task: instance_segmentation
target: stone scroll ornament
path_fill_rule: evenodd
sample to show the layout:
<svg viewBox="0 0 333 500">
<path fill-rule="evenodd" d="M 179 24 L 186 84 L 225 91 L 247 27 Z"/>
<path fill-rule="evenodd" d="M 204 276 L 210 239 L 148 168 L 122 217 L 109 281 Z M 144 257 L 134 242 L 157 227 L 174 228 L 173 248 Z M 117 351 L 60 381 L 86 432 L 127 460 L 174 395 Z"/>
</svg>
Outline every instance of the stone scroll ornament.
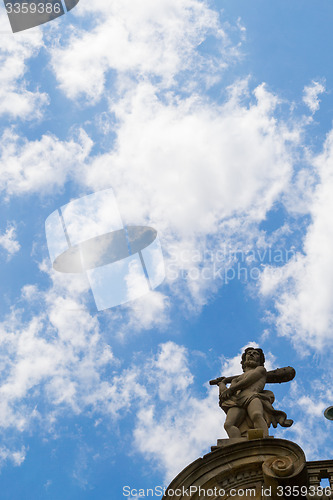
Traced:
<svg viewBox="0 0 333 500">
<path fill-rule="evenodd" d="M 161 245 L 156 230 L 147 226 L 124 225 L 118 209 L 117 203 L 112 189 L 107 189 L 72 201 L 52 213 L 47 219 L 45 225 L 47 242 L 51 261 L 54 269 L 59 272 L 66 273 L 86 273 L 92 290 L 97 309 L 104 310 L 138 298 L 152 290 L 162 283 L 165 277 L 165 269 Z"/>
<path fill-rule="evenodd" d="M 293 498 L 297 498 L 301 499 L 305 497 L 307 491 L 308 477 L 306 467 L 306 459 L 303 451 L 294 443 L 281 440 L 285 449 L 286 455 L 272 456 L 266 458 L 262 464 L 263 477 L 265 486 L 269 488 L 270 495 L 273 500 L 280 500 L 283 492 L 287 493 L 293 491 L 297 494 L 293 495 L 287 495 Z"/>
<path fill-rule="evenodd" d="M 264 366 L 265 358 L 262 350 L 255 347 L 248 347 L 242 355 L 241 362 L 243 370 L 243 374 L 229 377 L 220 377 L 210 381 L 210 385 L 218 385 L 219 389 L 219 405 L 226 414 L 226 418 L 224 426 L 229 438 L 240 438 L 249 436 L 253 429 L 257 429 L 261 431 L 262 437 L 268 437 L 268 430 L 271 425 L 276 428 L 278 423 L 284 427 L 288 427 L 292 425 L 293 421 L 287 418 L 286 413 L 273 407 L 275 397 L 272 391 L 265 389 L 266 383 L 281 383 L 291 381 L 295 376 L 295 370 L 291 367 L 280 368 L 267 372 Z M 226 384 L 230 384 L 229 389 Z"/>
<path fill-rule="evenodd" d="M 13 33 L 19 32 L 46 23 L 63 15 L 75 7 L 79 2 L 79 0 L 4 0 L 4 3 L 11 26 Z"/>
</svg>

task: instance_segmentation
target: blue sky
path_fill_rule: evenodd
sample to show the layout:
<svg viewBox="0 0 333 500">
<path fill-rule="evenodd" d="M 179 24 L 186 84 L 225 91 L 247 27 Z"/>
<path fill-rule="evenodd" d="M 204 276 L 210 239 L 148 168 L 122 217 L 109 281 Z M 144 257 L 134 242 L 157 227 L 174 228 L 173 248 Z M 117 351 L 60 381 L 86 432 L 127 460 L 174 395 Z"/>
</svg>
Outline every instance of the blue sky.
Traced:
<svg viewBox="0 0 333 500">
<path fill-rule="evenodd" d="M 225 437 L 223 412 L 219 409 L 216 389 L 207 384 L 212 377 L 240 373 L 239 357 L 245 345 L 256 344 L 263 348 L 269 369 L 292 364 L 298 374 L 293 382 L 274 388 L 277 406 L 296 422 L 290 429 L 274 429 L 271 434 L 298 442 L 309 460 L 332 458 L 332 423 L 325 420 L 322 411 L 333 402 L 332 378 L 333 274 L 332 243 L 333 140 L 332 6 L 330 1 L 258 1 L 143 0 L 135 3 L 125 0 L 82 0 L 70 13 L 40 27 L 12 35 L 4 6 L 0 11 L 1 67 L 0 108 L 1 121 L 0 172 L 1 207 L 0 234 L 1 295 L 0 348 L 0 483 L 2 499 L 121 499 L 125 485 L 138 489 L 165 486 L 186 465 L 209 451 L 218 438 Z M 125 224 L 155 227 L 161 240 L 166 270 L 166 281 L 152 292 L 122 306 L 98 312 L 86 276 L 57 273 L 52 269 L 45 234 L 45 219 L 73 199 L 112 187 Z"/>
</svg>

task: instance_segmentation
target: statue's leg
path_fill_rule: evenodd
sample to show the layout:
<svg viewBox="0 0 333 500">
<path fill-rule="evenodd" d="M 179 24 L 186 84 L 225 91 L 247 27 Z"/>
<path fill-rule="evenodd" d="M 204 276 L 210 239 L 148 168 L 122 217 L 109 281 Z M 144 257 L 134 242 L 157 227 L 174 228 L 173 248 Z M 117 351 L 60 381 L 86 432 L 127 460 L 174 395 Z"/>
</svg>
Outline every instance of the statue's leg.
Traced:
<svg viewBox="0 0 333 500">
<path fill-rule="evenodd" d="M 260 399 L 258 398 L 254 398 L 249 404 L 247 409 L 248 413 L 249 416 L 253 423 L 255 428 L 263 429 L 263 437 L 268 437 L 268 427 L 266 421 L 264 417 L 264 411 L 262 403 Z"/>
<path fill-rule="evenodd" d="M 224 427 L 230 439 L 231 438 L 241 438 L 241 433 L 239 427 L 245 417 L 246 414 L 244 409 L 236 407 L 231 407 L 228 411 Z"/>
</svg>

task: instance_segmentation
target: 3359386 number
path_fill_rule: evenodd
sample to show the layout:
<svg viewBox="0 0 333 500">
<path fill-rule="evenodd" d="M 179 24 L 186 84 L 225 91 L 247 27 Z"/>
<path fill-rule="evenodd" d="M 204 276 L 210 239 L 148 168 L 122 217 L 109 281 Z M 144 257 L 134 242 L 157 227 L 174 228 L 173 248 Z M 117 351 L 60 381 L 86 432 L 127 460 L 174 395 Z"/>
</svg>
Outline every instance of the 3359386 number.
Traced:
<svg viewBox="0 0 333 500">
<path fill-rule="evenodd" d="M 291 486 L 285 485 L 287 486 L 277 486 L 277 497 L 290 497 L 301 496 L 303 497 L 307 495 L 309 497 L 319 496 L 323 497 L 330 497 L 332 491 L 330 487 L 314 486 Z"/>
<path fill-rule="evenodd" d="M 45 3 L 41 2 L 28 2 L 18 3 L 20 2 L 11 3 L 7 2 L 5 5 L 8 14 L 14 13 L 15 14 L 29 14 L 27 13 L 36 14 L 36 13 L 43 14 L 45 13 L 50 14 L 54 13 L 58 14 L 62 12 L 62 8 L 60 2 L 55 2 L 54 4 L 50 2 Z"/>
</svg>

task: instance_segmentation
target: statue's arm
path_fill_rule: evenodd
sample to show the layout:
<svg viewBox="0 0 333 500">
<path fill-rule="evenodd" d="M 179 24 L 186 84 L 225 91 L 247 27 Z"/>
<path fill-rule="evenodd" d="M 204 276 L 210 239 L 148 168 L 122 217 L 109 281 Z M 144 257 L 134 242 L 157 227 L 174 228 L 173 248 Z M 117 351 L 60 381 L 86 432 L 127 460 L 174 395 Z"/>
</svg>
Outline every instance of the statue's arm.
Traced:
<svg viewBox="0 0 333 500">
<path fill-rule="evenodd" d="M 237 378 L 237 381 L 231 384 L 228 389 L 224 384 L 225 381 L 219 384 L 220 388 L 220 397 L 219 395 L 220 406 L 222 407 L 223 402 L 228 399 L 232 396 L 239 390 L 246 388 L 264 376 L 266 379 L 266 370 L 262 365 L 252 370 L 245 372 L 243 375 L 232 378 Z"/>
<path fill-rule="evenodd" d="M 236 376 L 224 377 L 219 377 L 215 379 L 209 381 L 210 385 L 217 385 L 219 388 L 219 404 L 222 408 L 222 405 L 225 399 L 228 399 L 229 395 L 228 396 L 228 391 L 229 391 L 226 385 L 227 384 L 231 383 L 234 379 L 238 377 L 240 375 L 234 375 Z"/>
<path fill-rule="evenodd" d="M 254 369 L 249 371 L 247 371 L 240 377 L 238 379 L 235 383 L 232 383 L 229 389 L 233 393 L 234 393 L 239 390 L 247 388 L 249 386 L 258 380 L 263 377 L 266 377 L 266 370 L 263 366 L 259 366 Z"/>
</svg>

